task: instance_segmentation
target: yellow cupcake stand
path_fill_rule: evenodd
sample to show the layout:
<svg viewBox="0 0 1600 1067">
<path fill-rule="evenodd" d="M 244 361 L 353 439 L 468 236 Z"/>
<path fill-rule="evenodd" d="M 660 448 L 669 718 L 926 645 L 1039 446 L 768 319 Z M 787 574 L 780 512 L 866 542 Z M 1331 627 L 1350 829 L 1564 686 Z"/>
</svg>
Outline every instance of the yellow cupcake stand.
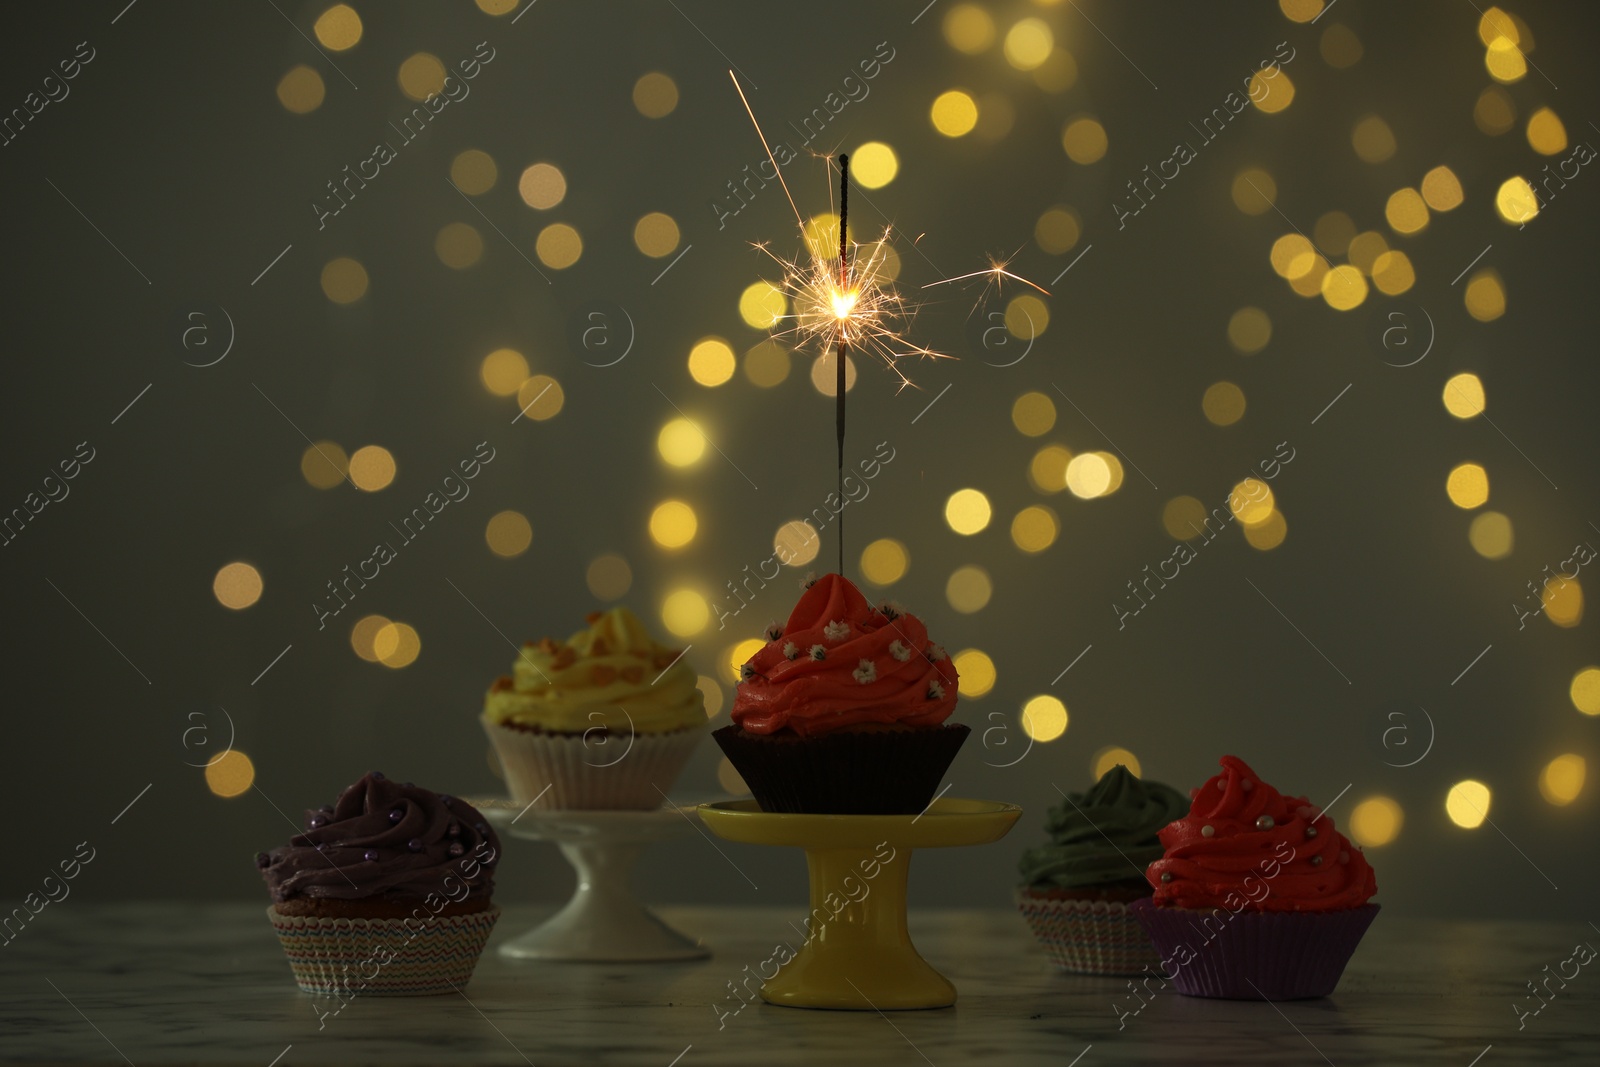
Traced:
<svg viewBox="0 0 1600 1067">
<path fill-rule="evenodd" d="M 808 860 L 811 910 L 805 924 L 805 943 L 760 989 L 761 998 L 777 1006 L 878 1011 L 945 1007 L 956 1003 L 956 988 L 918 954 L 908 934 L 906 890 L 912 851 L 918 848 L 968 846 L 992 842 L 1004 836 L 1022 813 L 1016 804 L 942 797 L 919 815 L 823 815 L 763 812 L 753 799 L 703 804 L 697 809 L 702 820 L 716 835 L 734 842 L 804 848 Z"/>
</svg>

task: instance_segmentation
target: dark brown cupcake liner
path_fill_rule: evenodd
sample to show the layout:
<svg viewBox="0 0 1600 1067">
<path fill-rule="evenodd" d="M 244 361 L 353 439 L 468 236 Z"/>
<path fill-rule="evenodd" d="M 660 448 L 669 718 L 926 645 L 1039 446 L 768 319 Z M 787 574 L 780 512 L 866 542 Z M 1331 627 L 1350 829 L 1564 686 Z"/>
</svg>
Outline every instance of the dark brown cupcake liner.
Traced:
<svg viewBox="0 0 1600 1067">
<path fill-rule="evenodd" d="M 763 811 L 820 814 L 918 814 L 926 808 L 938 790 L 945 773 L 970 731 L 966 725 L 945 723 L 941 726 L 879 731 L 843 730 L 810 739 L 784 731 L 769 735 L 749 735 L 736 725 L 723 726 L 712 735 L 743 779 Z"/>
<path fill-rule="evenodd" d="M 1193 909 L 1159 905 L 1143 899 L 1128 906 L 1149 935 L 1176 990 L 1185 995 L 1209 998 L 1276 1001 L 1327 996 L 1334 991 L 1351 956 L 1381 907 L 1375 904 L 1324 912 L 1229 912 L 1223 909 Z"/>
</svg>

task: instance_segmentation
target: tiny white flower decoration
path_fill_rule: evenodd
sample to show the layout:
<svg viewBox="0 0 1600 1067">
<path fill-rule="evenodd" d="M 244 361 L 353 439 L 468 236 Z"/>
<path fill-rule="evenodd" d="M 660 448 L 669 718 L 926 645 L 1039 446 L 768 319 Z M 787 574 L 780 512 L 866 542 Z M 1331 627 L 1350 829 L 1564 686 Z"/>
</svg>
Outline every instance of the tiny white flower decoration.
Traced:
<svg viewBox="0 0 1600 1067">
<path fill-rule="evenodd" d="M 826 650 L 824 646 L 820 644 L 815 644 L 810 647 L 809 652 L 812 659 L 818 661 L 826 660 Z"/>
<path fill-rule="evenodd" d="M 933 700 L 941 699 L 945 692 L 943 687 L 939 681 L 935 680 L 929 683 L 928 692 L 928 699 Z"/>
<path fill-rule="evenodd" d="M 755 676 L 756 672 L 754 667 L 750 663 L 746 663 L 740 666 L 740 678 L 742 682 L 750 679 Z"/>
<path fill-rule="evenodd" d="M 925 656 L 931 661 L 936 662 L 946 658 L 946 653 L 942 646 L 935 643 L 930 643 L 924 651 Z"/>
<path fill-rule="evenodd" d="M 897 639 L 890 644 L 889 649 L 890 654 L 897 660 L 901 662 L 907 662 L 911 657 L 912 653 L 909 647 Z"/>
<path fill-rule="evenodd" d="M 768 641 L 774 641 L 783 636 L 783 626 L 774 620 L 768 623 L 764 631 L 764 633 Z"/>
<path fill-rule="evenodd" d="M 899 617 L 905 613 L 903 607 L 895 601 L 887 599 L 879 602 L 876 607 L 878 612 L 891 621 Z"/>
<path fill-rule="evenodd" d="M 868 684 L 878 679 L 874 663 L 869 659 L 861 659 L 857 669 L 853 672 L 853 676 L 860 684 Z"/>
<path fill-rule="evenodd" d="M 815 571 L 808 571 L 804 577 L 800 580 L 799 585 L 802 590 L 807 590 L 813 586 L 817 581 L 817 577 Z"/>
<path fill-rule="evenodd" d="M 824 637 L 832 641 L 839 641 L 849 637 L 850 627 L 848 623 L 841 620 L 836 620 L 828 622 L 823 629 Z"/>
<path fill-rule="evenodd" d="M 799 650 L 793 642 L 789 640 L 783 647 L 782 651 L 785 658 L 791 661 L 796 660 L 799 655 Z"/>
</svg>

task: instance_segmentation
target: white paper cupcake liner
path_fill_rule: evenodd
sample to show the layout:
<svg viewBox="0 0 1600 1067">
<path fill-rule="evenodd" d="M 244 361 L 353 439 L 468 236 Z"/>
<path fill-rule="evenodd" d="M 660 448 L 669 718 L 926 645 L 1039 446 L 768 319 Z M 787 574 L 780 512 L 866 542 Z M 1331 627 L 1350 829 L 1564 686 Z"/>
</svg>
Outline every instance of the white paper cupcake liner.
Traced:
<svg viewBox="0 0 1600 1067">
<path fill-rule="evenodd" d="M 349 998 L 362 995 L 405 996 L 449 993 L 467 984 L 501 910 L 492 904 L 487 910 L 468 914 L 434 917 L 427 921 L 411 918 L 363 919 L 280 915 L 274 906 L 266 909 L 300 988 L 305 992 Z"/>
<path fill-rule="evenodd" d="M 499 757 L 512 798 L 523 805 L 532 802 L 535 810 L 649 810 L 659 806 L 708 728 L 703 724 L 665 733 L 608 734 L 601 743 L 598 735 L 561 735 L 537 733 L 485 722 L 484 727 Z"/>
<path fill-rule="evenodd" d="M 1160 958 L 1143 926 L 1123 902 L 1047 898 L 1033 895 L 1026 888 L 1017 890 L 1016 899 L 1020 912 L 1036 938 L 1054 963 L 1063 970 L 1090 975 L 1116 976 L 1141 974 L 1148 965 L 1153 971 L 1159 968 Z"/>
</svg>

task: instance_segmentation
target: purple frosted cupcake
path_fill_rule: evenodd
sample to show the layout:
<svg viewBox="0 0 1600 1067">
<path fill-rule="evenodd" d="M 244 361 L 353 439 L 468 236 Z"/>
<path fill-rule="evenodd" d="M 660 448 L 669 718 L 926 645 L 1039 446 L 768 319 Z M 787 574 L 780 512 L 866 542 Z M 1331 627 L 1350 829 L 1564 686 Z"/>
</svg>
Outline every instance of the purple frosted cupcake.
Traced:
<svg viewBox="0 0 1600 1067">
<path fill-rule="evenodd" d="M 273 897 L 268 912 L 301 990 L 320 994 L 417 995 L 447 993 L 467 983 L 500 912 L 491 899 L 500 840 L 480 813 L 462 800 L 387 779 L 375 771 L 342 792 L 334 804 L 306 813 L 305 829 L 286 846 L 258 854 L 257 863 Z"/>
</svg>

